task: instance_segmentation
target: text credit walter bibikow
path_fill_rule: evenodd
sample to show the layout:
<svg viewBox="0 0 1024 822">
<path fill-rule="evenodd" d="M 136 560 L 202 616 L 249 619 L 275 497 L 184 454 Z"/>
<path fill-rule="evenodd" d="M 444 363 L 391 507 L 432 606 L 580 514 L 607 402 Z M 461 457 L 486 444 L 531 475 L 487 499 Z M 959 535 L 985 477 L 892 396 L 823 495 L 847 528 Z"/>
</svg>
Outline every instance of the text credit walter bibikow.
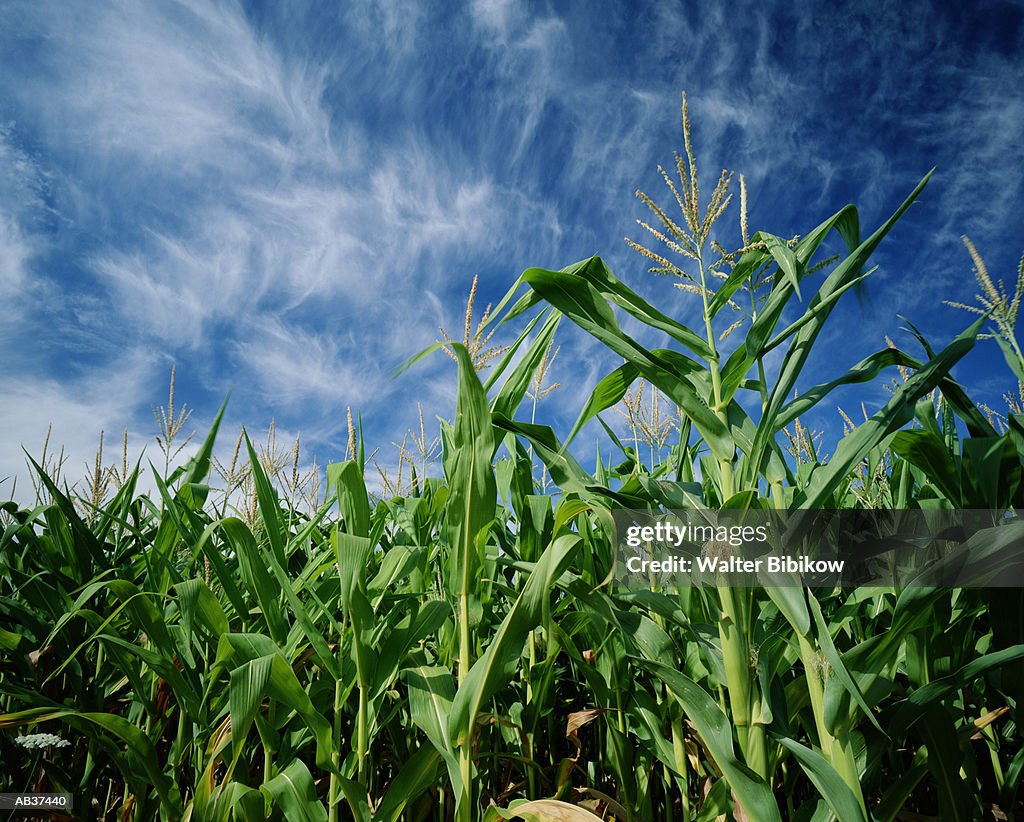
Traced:
<svg viewBox="0 0 1024 822">
<path fill-rule="evenodd" d="M 750 510 L 660 509 L 644 511 L 623 509 L 613 512 L 617 548 L 615 580 L 628 589 L 666 590 L 694 586 L 774 586 L 833 587 L 926 585 L 936 587 L 1024 587 L 1024 521 L 1012 512 L 973 510 Z"/>
</svg>

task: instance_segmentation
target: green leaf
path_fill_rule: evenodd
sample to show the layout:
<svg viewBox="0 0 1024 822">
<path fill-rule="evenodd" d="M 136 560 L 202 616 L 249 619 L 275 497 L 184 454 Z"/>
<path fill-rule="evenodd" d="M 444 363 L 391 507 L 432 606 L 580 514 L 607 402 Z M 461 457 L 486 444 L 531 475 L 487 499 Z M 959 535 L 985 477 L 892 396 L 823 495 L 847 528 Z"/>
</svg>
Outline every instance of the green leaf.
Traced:
<svg viewBox="0 0 1024 822">
<path fill-rule="evenodd" d="M 919 783 L 928 771 L 927 763 L 919 763 L 920 755 L 912 766 L 899 776 L 891 785 L 886 788 L 881 801 L 873 810 L 873 815 L 876 822 L 893 822 L 896 818 Z"/>
<path fill-rule="evenodd" d="M 512 419 L 529 389 L 535 373 L 546 353 L 562 316 L 557 312 L 553 312 L 542 327 L 537 336 L 518 363 L 512 373 L 504 383 L 491 405 L 492 412 Z M 532 327 L 532 323 L 524 333 L 525 335 Z M 493 377 L 500 372 L 496 371 Z"/>
<path fill-rule="evenodd" d="M 276 586 L 267 570 L 265 560 L 256 543 L 255 537 L 244 522 L 234 517 L 228 517 L 221 521 L 220 527 L 237 556 L 242 579 L 250 595 L 257 601 L 273 641 L 280 645 L 284 645 L 287 639 L 289 628 L 286 617 L 281 607 Z"/>
<path fill-rule="evenodd" d="M 960 772 L 966 755 L 960 746 L 952 718 L 941 707 L 931 706 L 918 723 L 918 729 L 928 749 L 928 768 L 933 778 L 938 795 L 939 819 L 945 822 L 955 822 L 972 818 L 977 819 L 982 809 L 978 799 L 969 788 Z"/>
<path fill-rule="evenodd" d="M 457 691 L 447 723 L 448 738 L 457 746 L 469 745 L 469 733 L 483 704 L 518 671 L 520 658 L 527 636 L 540 622 L 544 604 L 550 596 L 555 583 L 569 562 L 572 550 L 580 544 L 580 538 L 575 535 L 564 535 L 554 540 L 544 551 L 515 602 L 491 639 L 486 650 L 471 668 Z"/>
<path fill-rule="evenodd" d="M 818 508 L 823 506 L 837 486 L 847 478 L 849 474 L 868 452 L 913 417 L 913 405 L 921 397 L 937 385 L 948 372 L 975 344 L 978 331 L 986 318 L 982 317 L 962 333 L 938 355 L 926 363 L 900 387 L 882 409 L 840 441 L 832 458 L 812 473 L 808 486 L 794 499 L 794 507 Z"/>
<path fill-rule="evenodd" d="M 447 724 L 456 692 L 455 679 L 448 670 L 440 667 L 419 666 L 402 672 L 409 691 L 409 709 L 413 723 L 423 731 L 429 741 L 439 753 L 443 755 L 451 773 L 458 776 L 458 767 L 447 731 Z M 455 792 L 457 796 L 461 791 L 457 789 Z"/>
<path fill-rule="evenodd" d="M 887 721 L 887 725 L 892 728 L 895 734 L 904 734 L 925 715 L 934 706 L 952 694 L 966 688 L 983 674 L 1017 660 L 1024 658 L 1024 643 L 975 658 L 952 674 L 933 681 L 913 691 L 910 695 Z"/>
<path fill-rule="evenodd" d="M 809 613 L 804 589 L 796 586 L 772 585 L 765 585 L 765 591 L 769 597 L 799 636 L 809 637 L 811 633 L 811 618 Z"/>
<path fill-rule="evenodd" d="M 706 397 L 699 396 L 692 381 L 680 378 L 680 362 L 685 361 L 692 364 L 688 372 L 701 372 L 700 367 L 677 352 L 672 361 L 647 350 L 621 331 L 610 307 L 600 293 L 584 279 L 568 274 L 540 269 L 529 269 L 522 277 L 552 305 L 626 361 L 636 367 L 642 376 L 655 385 L 684 410 L 698 428 L 716 457 L 725 460 L 731 460 L 735 452 L 735 447 L 723 422 L 708 406 Z"/>
<path fill-rule="evenodd" d="M 438 629 L 452 618 L 452 608 L 450 603 L 444 600 L 429 600 L 413 607 L 412 613 L 396 623 L 393 618 L 394 613 L 384 616 L 382 620 L 391 623 L 391 631 L 386 640 L 381 644 L 374 673 L 372 693 L 374 700 L 392 686 L 399 669 L 406 662 L 407 657 L 417 644 L 437 635 Z"/>
<path fill-rule="evenodd" d="M 241 690 L 243 683 L 239 680 L 238 706 L 243 716 L 248 709 L 249 701 L 256 698 L 256 686 L 265 683 L 265 694 L 296 713 L 311 732 L 316 744 L 316 765 L 327 772 L 337 773 L 330 724 L 316 708 L 291 667 L 271 640 L 263 635 L 228 634 L 221 637 L 215 666 L 226 665 L 240 657 L 244 661 L 269 659 L 270 670 L 269 677 L 264 678 L 257 665 L 251 673 L 251 685 L 245 686 L 249 692 Z"/>
<path fill-rule="evenodd" d="M 808 590 L 807 600 L 817 628 L 816 638 L 823 654 L 831 667 L 832 673 L 862 711 L 871 724 L 884 736 L 885 732 L 876 718 L 860 688 L 851 676 L 836 647 L 831 636 L 830 627 L 826 621 L 816 598 Z"/>
<path fill-rule="evenodd" d="M 449 496 L 446 506 L 446 532 L 451 546 L 450 577 L 461 594 L 476 572 L 478 562 L 476 548 L 478 537 L 494 521 L 497 498 L 497 489 L 492 464 L 495 448 L 493 427 L 486 397 L 466 346 L 453 342 L 450 346 L 458 361 L 459 379 L 455 425 L 452 434 L 453 462 Z"/>
<path fill-rule="evenodd" d="M 365 576 L 373 551 L 373 544 L 368 537 L 357 536 L 335 529 L 332 533 L 332 540 L 338 567 L 341 602 L 343 609 L 349 610 L 355 591 L 366 586 Z"/>
<path fill-rule="evenodd" d="M 0 647 L 8 652 L 17 650 L 18 647 L 26 638 L 20 634 L 14 633 L 0 628 Z"/>
<path fill-rule="evenodd" d="M 570 444 L 583 426 L 602 411 L 615 405 L 622 400 L 630 386 L 639 376 L 639 369 L 627 361 L 601 380 L 591 393 L 572 428 L 565 440 L 565 447 Z"/>
<path fill-rule="evenodd" d="M 781 821 L 779 809 L 769 786 L 753 771 L 737 758 L 733 742 L 732 727 L 727 716 L 704 689 L 674 668 L 653 660 L 638 659 L 636 663 L 662 680 L 683 707 L 687 717 L 692 723 L 715 763 L 729 781 L 735 794 L 747 815 L 761 822 Z"/>
<path fill-rule="evenodd" d="M 280 518 L 280 506 L 277 494 L 265 472 L 258 456 L 246 433 L 244 437 L 249 457 L 249 468 L 252 475 L 257 501 L 264 526 L 264 530 L 270 543 L 272 554 L 279 566 L 283 566 L 287 563 L 284 547 L 283 527 Z"/>
<path fill-rule="evenodd" d="M 508 820 L 520 819 L 529 822 L 593 822 L 602 818 L 578 806 L 558 800 L 548 799 L 513 802 L 507 810 L 493 805 L 493 810 L 502 818 Z"/>
<path fill-rule="evenodd" d="M 173 655 L 178 650 L 177 644 L 168 631 L 163 612 L 154 601 L 153 595 L 144 592 L 128 580 L 116 579 L 107 582 L 107 588 L 125 605 L 125 609 L 139 629 L 149 637 L 157 648 L 161 649 L 163 653 Z"/>
<path fill-rule="evenodd" d="M 216 638 L 231 630 L 222 606 L 203 579 L 194 578 L 177 583 L 174 587 L 182 615 L 182 626 L 187 636 L 197 621 Z"/>
<path fill-rule="evenodd" d="M 726 279 L 719 286 L 709 304 L 708 316 L 713 319 L 722 308 L 726 306 L 737 290 L 754 275 L 769 260 L 769 255 L 760 248 L 751 248 L 744 253 Z M 761 234 L 757 233 L 751 240 L 753 245 L 761 239 Z"/>
<path fill-rule="evenodd" d="M 337 492 L 339 509 L 345 522 L 347 533 L 361 537 L 367 537 L 369 533 L 370 513 L 368 497 L 362 472 L 356 459 L 343 462 L 330 464 L 327 468 L 328 485 Z"/>
<path fill-rule="evenodd" d="M 705 339 L 687 327 L 668 317 L 630 289 L 615 277 L 600 257 L 592 257 L 568 270 L 570 274 L 578 277 L 591 285 L 602 295 L 618 305 L 635 318 L 651 327 L 664 332 L 697 355 L 705 359 L 710 359 L 711 351 Z M 531 282 L 525 272 L 522 279 Z"/>
<path fill-rule="evenodd" d="M 217 413 L 206 437 L 196 453 L 191 457 L 185 468 L 183 486 L 202 483 L 209 474 L 214 444 L 228 403 L 229 398 L 225 398 Z"/>
<path fill-rule="evenodd" d="M 868 822 L 865 810 L 841 776 L 821 754 L 788 737 L 773 735 L 773 738 L 794 756 L 808 777 L 836 815 L 836 818 L 845 822 Z"/>
<path fill-rule="evenodd" d="M 895 453 L 925 473 L 930 484 L 939 491 L 955 506 L 960 506 L 962 498 L 958 470 L 942 439 L 931 432 L 920 428 L 896 432 L 890 442 L 890 446 Z"/>
<path fill-rule="evenodd" d="M 434 784 L 441 756 L 433 747 L 424 745 L 419 748 L 404 764 L 387 789 L 373 817 L 374 822 L 398 822 L 406 805 L 416 799 Z"/>
<path fill-rule="evenodd" d="M 778 429 L 788 425 L 798 417 L 804 415 L 835 389 L 841 386 L 868 382 L 872 380 L 887 367 L 902 366 L 915 369 L 920 368 L 920 363 L 895 348 L 886 348 L 872 354 L 855 365 L 838 378 L 803 391 L 797 397 L 780 408 L 776 423 Z"/>
<path fill-rule="evenodd" d="M 780 374 L 758 426 L 750 456 L 748 470 L 750 479 L 761 474 L 764 457 L 779 428 L 778 421 L 779 410 L 791 393 L 817 337 L 831 313 L 831 309 L 822 312 L 818 307 L 836 291 L 860 275 L 861 268 L 880 242 L 915 200 L 929 180 L 932 172 L 929 172 L 888 220 L 852 252 L 831 272 L 810 302 L 808 310 L 818 312 L 814 320 L 803 326 L 792 340 L 781 367 Z M 748 336 L 748 345 L 752 342 Z"/>
<path fill-rule="evenodd" d="M 319 801 L 311 774 L 304 763 L 298 759 L 294 759 L 274 777 L 262 785 L 260 790 L 270 797 L 286 819 L 298 822 L 326 822 L 328 816 L 323 804 Z"/>
<path fill-rule="evenodd" d="M 524 437 L 532 444 L 537 454 L 546 465 L 554 482 L 565 491 L 584 491 L 587 486 L 594 484 L 594 480 L 576 461 L 557 440 L 551 428 L 547 426 L 516 422 L 495 415 L 494 425 L 498 428 Z"/>
<path fill-rule="evenodd" d="M 62 719 L 86 735 L 92 736 L 90 726 L 94 726 L 118 738 L 127 748 L 129 770 L 123 773 L 125 780 L 140 797 L 146 796 L 150 785 L 155 789 L 166 814 L 170 818 L 181 819 L 183 812 L 181 798 L 167 774 L 161 768 L 156 749 L 148 736 L 125 718 L 112 714 L 69 710 L 54 710 L 47 708 L 35 708 L 15 713 L 0 714 L 0 728 Z"/>
<path fill-rule="evenodd" d="M 273 654 L 248 661 L 231 671 L 229 690 L 229 710 L 231 718 L 231 731 L 233 751 L 231 766 L 232 772 L 243 751 L 250 728 L 267 692 L 272 670 Z"/>
<path fill-rule="evenodd" d="M 964 507 L 1003 510 L 1013 505 L 1021 484 L 1021 464 L 1012 442 L 1011 435 L 1007 433 L 1002 436 L 982 437 L 972 437 L 962 441 L 963 463 L 971 497 L 963 503 Z"/>
<path fill-rule="evenodd" d="M 89 581 L 93 575 L 89 562 L 90 557 L 98 570 L 108 570 L 110 564 L 94 535 L 78 514 L 74 505 L 68 497 L 64 495 L 41 466 L 26 453 L 26 457 L 33 467 L 61 515 L 73 539 L 60 540 L 58 544 L 63 550 L 67 564 L 72 567 L 77 567 L 80 584 Z M 48 521 L 49 529 L 52 534 L 56 529 Z"/>
<path fill-rule="evenodd" d="M 999 345 L 1002 352 L 1007 363 L 1017 380 L 1024 381 L 1024 363 L 1008 341 L 999 334 L 995 334 L 993 337 Z"/>
<path fill-rule="evenodd" d="M 800 300 L 798 264 L 796 256 L 786 243 L 774 235 L 761 233 L 761 238 L 793 290 Z"/>
</svg>

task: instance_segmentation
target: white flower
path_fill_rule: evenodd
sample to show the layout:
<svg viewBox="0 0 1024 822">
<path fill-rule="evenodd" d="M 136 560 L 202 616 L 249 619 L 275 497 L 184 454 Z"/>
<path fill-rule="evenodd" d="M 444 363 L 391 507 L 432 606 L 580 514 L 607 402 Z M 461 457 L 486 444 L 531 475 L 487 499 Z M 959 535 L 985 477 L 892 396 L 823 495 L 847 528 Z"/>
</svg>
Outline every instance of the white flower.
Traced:
<svg viewBox="0 0 1024 822">
<path fill-rule="evenodd" d="M 20 736 L 15 739 L 15 743 L 29 750 L 34 749 L 61 748 L 70 746 L 70 742 L 59 737 L 53 734 L 45 733 L 38 733 L 24 736 Z"/>
</svg>

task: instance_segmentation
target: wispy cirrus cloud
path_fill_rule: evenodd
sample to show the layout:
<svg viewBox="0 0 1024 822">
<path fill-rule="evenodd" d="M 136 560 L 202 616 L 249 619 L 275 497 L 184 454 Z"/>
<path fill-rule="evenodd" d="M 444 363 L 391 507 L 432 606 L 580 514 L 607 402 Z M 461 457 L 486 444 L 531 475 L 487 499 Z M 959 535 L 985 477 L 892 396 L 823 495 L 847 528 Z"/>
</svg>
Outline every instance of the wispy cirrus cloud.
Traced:
<svg viewBox="0 0 1024 822">
<path fill-rule="evenodd" d="M 325 72 L 284 60 L 269 41 L 257 35 L 237 5 L 196 2 L 142 3 L 125 0 L 100 7 L 71 3 L 60 16 L 30 6 L 23 18 L 30 33 L 43 38 L 36 54 L 38 72 L 21 79 L 19 97 L 36 99 L 33 110 L 45 123 L 51 139 L 85 159 L 101 155 L 119 163 L 134 163 L 148 174 L 178 179 L 200 171 L 222 174 L 251 172 L 251 163 L 270 158 L 283 162 L 313 155 L 320 163 L 331 156 L 329 120 L 320 104 Z"/>
<path fill-rule="evenodd" d="M 20 500 L 30 501 L 31 487 L 25 452 L 38 460 L 42 458 L 42 446 L 52 424 L 48 453 L 54 457 L 62 451 L 67 462 L 63 475 L 71 486 L 87 473 L 83 468 L 96 451 L 101 432 L 105 433 L 108 448 L 112 447 L 125 427 L 129 427 L 131 458 L 138 458 L 149 439 L 129 424 L 134 418 L 139 397 L 147 397 L 156 386 L 149 381 L 152 363 L 145 352 L 129 351 L 108 367 L 77 377 L 26 376 L 22 379 L 5 379 L 4 402 L 0 404 L 0 430 L 5 431 L 0 441 L 0 480 L 5 480 L 1 495 L 11 494 L 13 483 L 18 482 Z"/>
<path fill-rule="evenodd" d="M 235 344 L 237 359 L 256 380 L 256 385 L 265 403 L 292 410 L 297 406 L 304 406 L 307 413 L 315 409 L 308 407 L 311 403 L 323 413 L 336 412 L 347 405 L 359 407 L 368 402 L 384 400 L 391 389 L 386 380 L 382 365 L 368 357 L 352 356 L 359 348 L 354 332 L 315 333 L 297 325 L 287 326 L 279 318 L 272 317 L 254 317 L 256 331 Z"/>
<path fill-rule="evenodd" d="M 0 297 L 8 301 L 19 292 L 27 279 L 29 260 L 45 247 L 46 239 L 39 229 L 49 213 L 44 197 L 46 183 L 45 176 L 29 154 L 15 144 L 10 127 L 0 127 Z"/>
<path fill-rule="evenodd" d="M 877 255 L 884 306 L 855 318 L 824 346 L 848 359 L 875 348 L 895 324 L 894 307 L 926 319 L 939 337 L 956 324 L 935 308 L 942 296 L 919 288 L 924 275 L 938 292 L 969 287 L 950 244 L 969 231 L 998 271 L 1016 262 L 1024 137 L 1012 13 L 1000 9 L 998 26 L 966 10 L 897 9 L 865 16 L 854 3 L 835 10 L 780 3 L 694 9 L 661 2 L 639 10 L 612 3 L 548 6 L 515 0 L 474 0 L 463 5 L 354 2 L 337 9 L 231 2 L 115 0 L 101 6 L 71 2 L 57 15 L 35 3 L 8 2 L 0 42 L 4 132 L 0 133 L 0 291 L 10 294 L 0 377 L 19 364 L 29 398 L 60 403 L 54 384 L 99 404 L 97 418 L 120 411 L 141 425 L 173 359 L 183 391 L 209 413 L 231 387 L 249 422 L 272 417 L 325 443 L 337 435 L 344 405 L 358 406 L 380 441 L 400 440 L 422 397 L 428 416 L 451 412 L 451 364 L 436 357 L 392 382 L 388 370 L 437 337 L 437 325 L 458 326 L 469 281 L 481 274 L 480 306 L 497 298 L 525 266 L 560 266 L 594 253 L 673 316 L 696 322 L 698 309 L 665 282 L 649 279 L 643 263 L 621 243 L 644 208 L 631 199 L 634 188 L 666 193 L 657 172 L 680 146 L 678 92 L 688 90 L 700 165 L 707 186 L 723 165 L 744 173 L 750 184 L 751 225 L 784 234 L 805 230 L 849 200 L 861 204 L 864 227 L 878 225 L 930 165 L 940 166 L 932 186 Z M 554 417 L 574 417 L 574 401 L 614 364 L 591 339 L 566 329 L 560 333 L 563 393 L 548 405 Z M 115 380 L 128 350 L 137 394 L 108 409 L 83 381 Z M 40 411 L 19 437 L 45 426 Z M 822 376 L 832 376 L 827 350 Z"/>
<path fill-rule="evenodd" d="M 47 86 L 46 104 L 31 107 L 36 128 L 75 178 L 63 205 L 70 235 L 92 235 L 73 265 L 85 286 L 77 296 L 50 291 L 79 317 L 74 356 L 110 360 L 113 341 L 129 337 L 154 354 L 154 368 L 166 368 L 162 354 L 189 363 L 213 393 L 235 388 L 263 403 L 302 409 L 306 422 L 318 423 L 308 406 L 380 402 L 390 392 L 381 375 L 386 367 L 368 355 L 399 361 L 436 335 L 437 309 L 418 298 L 417 291 L 455 292 L 469 273 L 453 271 L 452 260 L 489 249 L 509 226 L 523 225 L 524 218 L 507 219 L 506 203 L 518 200 L 452 146 L 437 146 L 413 129 L 375 143 L 356 119 L 341 119 L 323 103 L 323 84 L 333 68 L 290 58 L 259 34 L 236 5 L 123 3 L 94 14 L 71 14 L 67 20 L 25 12 L 26 21 L 53 45 L 37 57 L 50 69 L 19 92 L 27 98 Z M 401 37 L 396 18 L 371 14 L 364 22 Z M 227 373 L 204 362 L 212 351 L 233 370 Z M 123 201 L 106 187 L 114 176 Z M 134 413 L 145 418 L 145 404 L 139 399 Z M 392 329 L 418 332 L 398 339 Z"/>
</svg>

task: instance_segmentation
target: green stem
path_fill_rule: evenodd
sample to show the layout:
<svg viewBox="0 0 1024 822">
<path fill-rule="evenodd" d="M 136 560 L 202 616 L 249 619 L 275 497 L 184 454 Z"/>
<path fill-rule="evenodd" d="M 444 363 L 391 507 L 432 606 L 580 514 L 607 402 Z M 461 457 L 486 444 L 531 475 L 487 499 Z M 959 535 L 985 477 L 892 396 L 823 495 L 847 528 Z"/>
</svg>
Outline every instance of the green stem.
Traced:
<svg viewBox="0 0 1024 822">
<path fill-rule="evenodd" d="M 526 704 L 528 708 L 533 705 L 533 687 L 531 672 L 536 670 L 537 661 L 535 632 L 531 631 L 528 637 L 529 667 L 522 672 L 526 687 Z M 537 797 L 536 773 L 532 765 L 533 753 L 531 735 L 527 734 L 526 739 L 527 748 L 524 752 L 527 758 L 531 761 L 527 768 L 528 798 L 533 799 Z"/>
<path fill-rule="evenodd" d="M 336 681 L 333 703 L 334 710 L 333 719 L 333 749 L 336 772 L 330 775 L 328 799 L 329 807 L 329 822 L 339 822 L 339 807 L 341 799 L 341 789 L 340 772 L 342 760 L 341 751 L 342 725 L 342 711 L 344 703 L 344 682 L 340 675 Z M 346 624 L 348 620 L 345 611 L 341 609 L 342 617 L 339 629 L 338 644 L 339 658 L 344 643 Z M 339 598 L 339 608 L 343 607 Z"/>
<path fill-rule="evenodd" d="M 768 398 L 766 374 L 764 368 L 763 361 L 763 357 L 759 355 L 756 360 L 759 382 L 759 392 L 761 399 L 763 410 L 767 405 Z M 749 281 L 748 292 L 750 297 L 751 309 L 751 328 L 755 324 L 758 316 L 757 309 L 757 304 L 754 291 L 754 274 L 752 273 Z"/>
<path fill-rule="evenodd" d="M 677 771 L 680 775 L 676 780 L 681 796 L 682 822 L 690 822 L 690 811 L 688 799 L 688 764 L 686 756 L 682 725 L 679 717 L 675 716 L 672 721 L 671 728 L 672 733 L 673 753 Z"/>
<path fill-rule="evenodd" d="M 801 659 L 804 665 L 806 682 L 822 753 L 829 761 L 851 789 L 861 806 L 866 811 L 859 775 L 851 743 L 845 731 L 840 731 L 838 736 L 832 734 L 825 725 L 824 696 L 824 687 L 823 678 L 819 672 L 818 654 L 805 636 L 798 636 Z"/>
<path fill-rule="evenodd" d="M 673 705 L 668 686 L 663 683 L 663 690 L 659 698 L 662 703 L 672 713 L 671 727 L 673 754 L 675 768 L 678 775 L 675 780 L 680 791 L 681 796 L 682 822 L 690 822 L 690 811 L 688 801 L 688 765 L 685 752 L 684 736 L 681 719 L 679 712 Z M 665 619 L 660 613 L 653 614 L 655 623 L 664 631 L 669 630 Z M 669 785 L 668 773 L 666 771 L 666 796 L 668 795 Z M 655 591 L 654 580 L 651 579 L 651 590 Z M 667 809 L 671 814 L 671 808 L 666 802 Z"/>
<path fill-rule="evenodd" d="M 104 661 L 104 645 L 98 642 L 98 646 L 95 665 L 95 674 L 93 680 L 93 684 L 97 691 L 101 696 L 101 701 L 103 690 L 102 685 L 99 680 Z M 84 772 L 86 775 L 90 772 L 93 762 L 93 740 L 90 738 L 87 749 Z"/>
<path fill-rule="evenodd" d="M 800 648 L 800 655 L 804 666 L 806 682 L 820 745 L 825 756 L 831 759 L 834 739 L 824 724 L 824 694 L 823 685 L 817 669 L 817 656 L 811 644 L 806 637 L 800 635 L 798 639 Z"/>
<path fill-rule="evenodd" d="M 462 564 L 463 576 L 459 600 L 459 657 L 458 680 L 460 689 L 466 678 L 471 664 L 469 625 L 469 560 L 465 557 Z M 474 793 L 472 782 L 472 742 L 474 735 L 476 716 L 471 716 L 465 732 L 465 739 L 459 754 L 463 794 L 458 804 L 460 822 L 473 822 L 472 803 Z"/>
<path fill-rule="evenodd" d="M 458 805 L 460 822 L 473 822 L 472 805 L 471 768 L 471 742 L 467 741 L 460 752 L 460 773 L 463 784 L 462 797 Z"/>
<path fill-rule="evenodd" d="M 267 733 L 268 739 L 264 741 L 264 784 L 268 783 L 275 775 L 274 756 L 275 751 L 267 743 L 271 741 L 274 732 L 276 711 L 274 703 L 272 699 L 267 709 Z"/>
<path fill-rule="evenodd" d="M 340 677 L 336 680 L 333 704 L 334 708 L 333 725 L 333 748 L 336 769 L 340 770 L 341 760 L 340 748 L 341 744 L 343 683 Z M 338 822 L 339 816 L 340 792 L 340 779 L 338 773 L 331 773 L 329 784 L 329 822 Z"/>
<path fill-rule="evenodd" d="M 353 620 L 352 639 L 356 665 L 356 674 L 358 689 L 358 702 L 356 722 L 356 737 L 357 779 L 369 791 L 369 785 L 366 780 L 368 765 L 369 705 L 369 693 L 372 685 L 370 671 L 368 667 L 367 650 L 360 632 L 360 626 Z"/>
<path fill-rule="evenodd" d="M 357 727 L 358 781 L 369 790 L 369 786 L 366 781 L 368 752 L 368 717 L 369 711 L 367 689 L 360 682 Z"/>
<path fill-rule="evenodd" d="M 738 740 L 748 765 L 764 778 L 768 777 L 767 739 L 763 726 L 753 727 L 753 706 L 757 697 L 751 664 L 750 643 L 750 590 L 722 586 L 718 588 L 722 609 L 718 624 L 733 722 L 736 727 Z M 698 255 L 706 337 L 712 355 L 708 359 L 712 381 L 713 410 L 724 425 L 728 427 L 728 418 L 723 403 L 720 364 L 709 308 L 707 278 L 702 256 Z M 719 463 L 722 504 L 735 494 L 733 459 L 720 458 Z"/>
<path fill-rule="evenodd" d="M 721 615 L 718 622 L 729 701 L 733 723 L 736 729 L 741 749 L 746 757 L 748 752 L 748 742 L 751 720 L 751 697 L 752 681 L 749 661 L 750 657 L 747 634 L 741 606 L 736 596 L 739 590 L 723 585 L 719 590 L 721 605 Z"/>
<path fill-rule="evenodd" d="M 701 281 L 701 291 L 706 337 L 710 351 L 710 355 L 707 360 L 712 378 L 713 400 L 713 411 L 723 424 L 728 426 L 727 414 L 722 406 L 722 392 L 719 354 L 717 350 L 715 336 L 709 309 L 707 278 L 702 256 L 698 253 L 698 263 Z M 732 459 L 719 459 L 721 490 L 723 503 L 734 495 L 734 483 Z"/>
<path fill-rule="evenodd" d="M 23 793 L 32 793 L 33 781 L 37 769 L 42 758 L 42 750 L 38 750 L 34 755 L 28 771 L 28 780 L 23 790 Z M 9 816 L 14 817 L 13 813 Z"/>
<path fill-rule="evenodd" d="M 620 778 L 622 794 L 626 801 L 627 822 L 633 822 L 633 797 L 631 787 L 633 783 L 631 779 L 626 779 L 626 764 L 622 758 L 622 751 L 617 740 L 613 745 L 617 768 L 617 772 Z M 613 661 L 612 672 L 615 684 L 614 691 L 617 722 L 619 733 L 618 741 L 627 739 L 627 731 L 623 707 L 622 690 L 619 686 L 619 676 L 618 667 Z"/>
</svg>

